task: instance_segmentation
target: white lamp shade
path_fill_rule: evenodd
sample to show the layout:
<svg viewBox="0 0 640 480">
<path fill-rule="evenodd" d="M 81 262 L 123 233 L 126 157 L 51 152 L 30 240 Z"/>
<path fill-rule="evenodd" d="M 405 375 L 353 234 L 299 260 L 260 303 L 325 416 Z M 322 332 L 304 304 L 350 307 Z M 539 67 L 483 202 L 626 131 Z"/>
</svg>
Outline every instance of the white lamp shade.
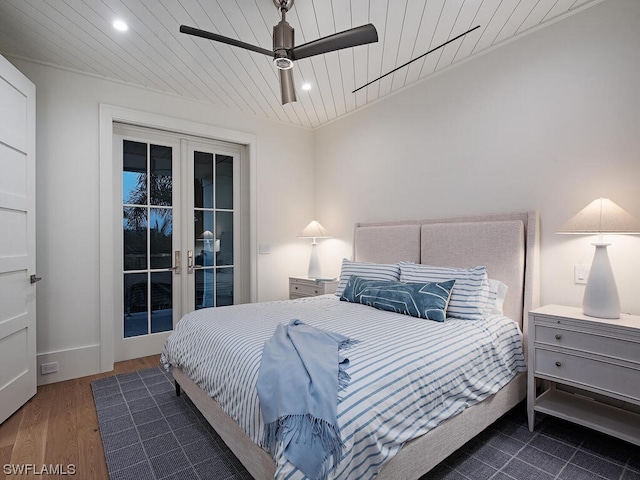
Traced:
<svg viewBox="0 0 640 480">
<path fill-rule="evenodd" d="M 583 311 L 585 315 L 601 318 L 615 319 L 620 317 L 620 303 L 616 283 L 607 252 L 608 243 L 600 241 L 593 244 L 596 249 L 586 286 L 583 299 Z M 640 234 L 640 222 L 623 209 L 609 199 L 601 198 L 595 200 L 575 215 L 556 233 L 565 234 Z"/>
<path fill-rule="evenodd" d="M 317 221 L 313 220 L 306 226 L 298 236 L 302 238 L 325 238 L 329 237 L 329 235 L 324 227 Z"/>
<path fill-rule="evenodd" d="M 617 234 L 640 234 L 640 222 L 627 212 L 609 199 L 604 198 L 600 198 L 595 200 L 575 215 L 562 226 L 556 233 L 563 234 L 600 234 L 604 233 Z"/>
</svg>

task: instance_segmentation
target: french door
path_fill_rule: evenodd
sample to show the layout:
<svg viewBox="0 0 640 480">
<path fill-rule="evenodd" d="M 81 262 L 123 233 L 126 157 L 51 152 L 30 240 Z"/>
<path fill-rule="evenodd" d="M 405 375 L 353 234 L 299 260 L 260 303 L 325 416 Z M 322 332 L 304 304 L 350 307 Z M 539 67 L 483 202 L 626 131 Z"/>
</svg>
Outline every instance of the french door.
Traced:
<svg viewBox="0 0 640 480">
<path fill-rule="evenodd" d="M 116 244 L 120 250 L 115 255 L 120 282 L 116 289 L 121 320 L 115 328 L 115 361 L 159 353 L 168 335 L 184 314 L 195 309 L 231 305 L 240 301 L 241 266 L 241 167 L 242 151 L 240 146 L 123 125 L 114 125 L 114 160 L 121 172 L 121 193 L 116 211 L 123 217 Z"/>
</svg>

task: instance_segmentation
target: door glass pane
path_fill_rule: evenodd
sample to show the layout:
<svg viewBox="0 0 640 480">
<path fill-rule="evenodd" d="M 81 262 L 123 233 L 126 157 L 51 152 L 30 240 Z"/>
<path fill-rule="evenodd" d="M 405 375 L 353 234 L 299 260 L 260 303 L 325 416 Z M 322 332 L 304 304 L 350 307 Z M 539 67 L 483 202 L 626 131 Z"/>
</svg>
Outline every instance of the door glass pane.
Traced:
<svg viewBox="0 0 640 480">
<path fill-rule="evenodd" d="M 123 175 L 122 179 L 123 187 L 123 204 L 147 205 L 147 144 L 125 140 L 123 142 Z"/>
<path fill-rule="evenodd" d="M 147 273 L 124 273 L 124 338 L 148 334 L 148 318 L 147 313 L 148 309 L 147 302 Z"/>
<path fill-rule="evenodd" d="M 124 270 L 141 270 L 147 268 L 147 208 L 143 207 L 123 207 L 123 236 Z"/>
<path fill-rule="evenodd" d="M 172 210 L 167 208 L 150 208 L 150 268 L 154 269 L 165 268 L 171 268 L 172 264 Z"/>
<path fill-rule="evenodd" d="M 195 243 L 194 247 L 195 257 L 195 266 L 213 266 L 215 263 L 215 249 L 216 247 L 214 221 L 214 211 L 195 210 L 194 215 L 194 225 Z"/>
<path fill-rule="evenodd" d="M 172 148 L 166 146 L 150 145 L 150 201 L 151 205 L 172 206 Z"/>
<path fill-rule="evenodd" d="M 214 171 L 213 154 L 209 153 L 196 151 L 194 154 L 194 207 L 199 208 L 213 208 Z"/>
<path fill-rule="evenodd" d="M 216 254 L 216 265 L 233 265 L 233 258 L 234 253 L 233 248 L 233 212 L 226 212 L 217 211 L 216 214 L 217 242 L 218 250 Z"/>
<path fill-rule="evenodd" d="M 151 272 L 151 333 L 163 332 L 172 330 L 173 324 L 172 293 L 172 272 L 165 271 L 163 272 Z"/>
<path fill-rule="evenodd" d="M 233 209 L 233 157 L 230 156 L 217 154 L 216 156 L 215 175 L 215 198 L 216 202 L 215 207 L 218 209 Z"/>
<path fill-rule="evenodd" d="M 233 305 L 233 289 L 234 285 L 233 276 L 233 268 L 220 268 L 216 270 L 215 276 L 216 292 L 216 306 L 220 306 Z"/>
<path fill-rule="evenodd" d="M 214 268 L 209 267 L 195 270 L 195 310 L 214 306 Z"/>
</svg>

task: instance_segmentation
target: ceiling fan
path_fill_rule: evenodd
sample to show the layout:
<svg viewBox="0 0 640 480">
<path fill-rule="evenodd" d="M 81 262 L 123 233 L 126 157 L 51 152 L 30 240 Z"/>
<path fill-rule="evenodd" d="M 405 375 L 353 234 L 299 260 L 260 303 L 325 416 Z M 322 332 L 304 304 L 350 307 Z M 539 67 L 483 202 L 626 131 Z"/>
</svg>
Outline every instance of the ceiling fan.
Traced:
<svg viewBox="0 0 640 480">
<path fill-rule="evenodd" d="M 368 24 L 331 35 L 294 47 L 294 30 L 286 20 L 286 14 L 293 5 L 294 0 L 272 0 L 281 13 L 281 21 L 273 27 L 273 51 L 246 43 L 238 40 L 184 25 L 180 25 L 180 32 L 242 48 L 273 57 L 275 66 L 279 69 L 280 76 L 281 98 L 283 105 L 296 100 L 292 71 L 294 61 L 305 58 L 338 50 L 376 42 L 378 41 L 378 35 L 374 25 Z"/>
</svg>

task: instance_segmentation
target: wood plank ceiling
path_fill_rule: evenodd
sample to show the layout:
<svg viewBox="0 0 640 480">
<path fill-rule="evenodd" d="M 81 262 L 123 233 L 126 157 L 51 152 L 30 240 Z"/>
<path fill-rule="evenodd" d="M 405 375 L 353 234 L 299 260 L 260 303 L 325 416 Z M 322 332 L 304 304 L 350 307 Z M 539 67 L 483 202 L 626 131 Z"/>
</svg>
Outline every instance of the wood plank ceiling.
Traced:
<svg viewBox="0 0 640 480">
<path fill-rule="evenodd" d="M 27 59 L 205 102 L 269 119 L 312 128 L 333 120 L 399 90 L 425 80 L 436 72 L 598 3 L 603 0 L 296 0 L 286 19 L 294 27 L 296 45 L 367 23 L 374 23 L 380 42 L 296 61 L 294 68 L 297 102 L 281 106 L 278 74 L 270 58 L 260 54 L 179 33 L 179 24 L 186 24 L 266 48 L 272 49 L 272 28 L 281 18 L 272 0 L 1 0 L 0 5 L 0 52 L 6 56 Z M 354 94 L 353 90 L 477 25 L 481 28 Z M 111 25 L 120 18 L 130 26 L 127 32 L 118 32 Z M 300 88 L 305 81 L 313 87 L 308 92 Z"/>
</svg>

